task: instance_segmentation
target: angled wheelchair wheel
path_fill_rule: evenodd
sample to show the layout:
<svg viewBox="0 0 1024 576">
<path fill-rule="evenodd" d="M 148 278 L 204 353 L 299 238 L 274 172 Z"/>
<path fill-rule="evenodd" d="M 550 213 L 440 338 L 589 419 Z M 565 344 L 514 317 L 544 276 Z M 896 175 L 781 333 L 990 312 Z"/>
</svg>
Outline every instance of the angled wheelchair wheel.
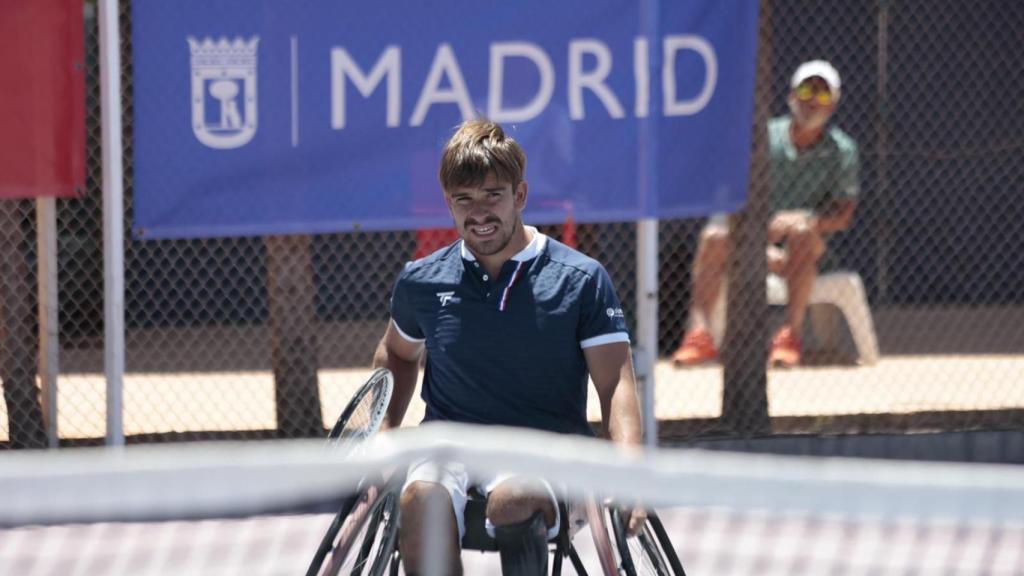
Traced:
<svg viewBox="0 0 1024 576">
<path fill-rule="evenodd" d="M 606 508 L 595 498 L 591 497 L 584 501 L 586 515 L 596 552 L 604 576 L 615 576 L 619 574 L 613 545 L 605 512 Z M 576 570 L 579 571 L 579 565 Z"/>
<path fill-rule="evenodd" d="M 612 526 L 621 567 L 627 576 L 685 576 L 685 572 L 659 518 L 653 510 L 649 511 L 647 519 L 635 536 L 628 536 L 626 524 L 619 509 L 613 507 L 610 512 Z"/>
<path fill-rule="evenodd" d="M 346 502 L 330 526 L 307 572 L 307 576 L 336 576 L 340 574 L 363 576 L 381 576 L 387 572 L 396 555 L 399 508 L 399 491 L 390 484 L 371 483 L 363 487 L 351 503 Z"/>
<path fill-rule="evenodd" d="M 339 510 L 334 517 L 331 524 L 322 539 L 317 551 L 314 556 L 306 572 L 306 576 L 316 576 L 322 573 L 325 561 L 331 552 L 338 534 L 343 524 L 362 495 L 356 494 L 345 499 L 342 503 Z"/>
</svg>

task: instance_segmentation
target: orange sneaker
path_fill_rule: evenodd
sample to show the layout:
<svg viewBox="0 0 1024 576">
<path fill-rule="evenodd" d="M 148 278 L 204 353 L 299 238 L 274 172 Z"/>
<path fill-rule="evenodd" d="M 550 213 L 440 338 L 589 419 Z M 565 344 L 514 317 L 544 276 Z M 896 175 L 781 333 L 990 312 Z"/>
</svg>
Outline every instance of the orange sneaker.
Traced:
<svg viewBox="0 0 1024 576">
<path fill-rule="evenodd" d="M 773 340 L 770 356 L 770 365 L 786 368 L 793 367 L 800 364 L 802 344 L 800 340 L 789 327 L 783 327 L 776 335 Z"/>
<path fill-rule="evenodd" d="M 677 351 L 673 355 L 672 359 L 674 364 L 678 367 L 685 366 L 692 366 L 717 359 L 718 353 L 711 336 L 706 330 L 698 328 L 687 332 L 682 343 Z"/>
</svg>

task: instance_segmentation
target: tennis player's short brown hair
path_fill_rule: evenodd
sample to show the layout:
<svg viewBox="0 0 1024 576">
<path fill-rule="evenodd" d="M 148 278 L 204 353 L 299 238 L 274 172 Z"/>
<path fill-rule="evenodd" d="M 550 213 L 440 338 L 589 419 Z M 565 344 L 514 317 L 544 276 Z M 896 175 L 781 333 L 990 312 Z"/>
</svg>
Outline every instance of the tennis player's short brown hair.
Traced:
<svg viewBox="0 0 1024 576">
<path fill-rule="evenodd" d="M 524 151 L 514 139 L 506 135 L 501 126 L 488 120 L 471 120 L 463 123 L 449 140 L 444 149 L 439 172 L 439 179 L 445 194 L 458 187 L 481 185 L 489 174 L 493 173 L 499 182 L 510 183 L 514 187 L 522 181 L 526 166 L 526 157 Z"/>
</svg>

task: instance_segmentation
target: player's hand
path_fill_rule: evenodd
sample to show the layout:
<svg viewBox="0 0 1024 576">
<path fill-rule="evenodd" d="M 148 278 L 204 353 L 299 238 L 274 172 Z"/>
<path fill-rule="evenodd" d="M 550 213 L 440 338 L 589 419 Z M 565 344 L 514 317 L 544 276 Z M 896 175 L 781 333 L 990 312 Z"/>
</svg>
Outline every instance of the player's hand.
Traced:
<svg viewBox="0 0 1024 576">
<path fill-rule="evenodd" d="M 625 506 L 620 508 L 621 516 L 627 528 L 627 536 L 635 536 L 641 530 L 647 519 L 647 510 L 638 501 L 631 506 Z"/>
<path fill-rule="evenodd" d="M 785 237 L 794 232 L 804 230 L 816 230 L 817 220 L 812 212 L 804 210 L 790 210 L 788 211 L 781 211 L 774 214 L 769 222 L 768 239 L 770 243 L 780 243 Z"/>
</svg>

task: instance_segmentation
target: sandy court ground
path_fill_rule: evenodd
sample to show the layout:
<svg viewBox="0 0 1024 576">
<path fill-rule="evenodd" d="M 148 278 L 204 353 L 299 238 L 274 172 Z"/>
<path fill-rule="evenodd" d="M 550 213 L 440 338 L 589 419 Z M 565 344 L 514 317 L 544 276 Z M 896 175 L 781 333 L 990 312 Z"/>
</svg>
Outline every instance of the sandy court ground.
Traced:
<svg viewBox="0 0 1024 576">
<path fill-rule="evenodd" d="M 924 411 L 952 411 L 1024 408 L 1024 355 L 885 356 L 877 365 L 868 367 L 813 367 L 769 371 L 769 403 L 772 416 L 788 416 L 905 413 Z M 237 372 L 151 372 L 126 374 L 124 394 L 124 422 L 126 435 L 174 432 L 263 430 L 276 428 L 271 371 L 241 371 Z M 668 362 L 660 362 L 655 373 L 656 417 L 669 420 L 720 416 L 722 387 L 720 365 L 677 370 Z M 105 381 L 101 373 L 65 374 L 59 378 L 58 427 L 62 438 L 98 438 L 105 435 Z M 357 369 L 324 369 L 319 372 L 322 409 L 325 426 L 330 426 L 354 390 L 371 373 L 369 368 Z M 419 423 L 425 409 L 417 394 L 407 413 L 405 425 Z M 588 416 L 593 421 L 601 419 L 596 397 L 591 389 Z M 0 440 L 7 440 L 6 407 L 0 404 Z"/>
</svg>

